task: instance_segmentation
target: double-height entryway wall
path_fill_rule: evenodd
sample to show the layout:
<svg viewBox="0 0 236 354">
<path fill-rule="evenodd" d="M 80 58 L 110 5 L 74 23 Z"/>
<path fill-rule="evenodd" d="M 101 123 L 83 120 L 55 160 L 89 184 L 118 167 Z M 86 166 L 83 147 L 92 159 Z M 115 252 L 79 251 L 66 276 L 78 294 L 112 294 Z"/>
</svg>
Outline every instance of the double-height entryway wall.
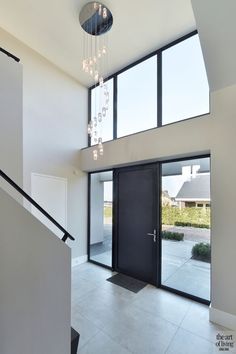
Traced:
<svg viewBox="0 0 236 354">
<path fill-rule="evenodd" d="M 212 218 L 211 222 L 212 260 L 211 287 L 211 303 L 210 316 L 211 320 L 231 328 L 236 328 L 236 281 L 235 274 L 236 260 L 235 209 L 236 192 L 234 185 L 236 178 L 236 167 L 234 162 L 236 122 L 235 118 L 236 106 L 236 78 L 234 64 L 236 56 L 235 49 L 231 44 L 230 37 L 233 43 L 233 20 L 224 25 L 224 32 L 219 24 L 223 18 L 230 18 L 232 11 L 235 6 L 232 1 L 227 8 L 218 1 L 206 3 L 202 1 L 192 1 L 207 71 L 210 88 L 210 114 L 192 119 L 176 123 L 115 140 L 104 144 L 104 156 L 96 161 L 93 160 L 92 148 L 83 150 L 81 156 L 81 169 L 85 171 L 100 171 L 124 166 L 184 157 L 197 156 L 204 154 L 211 154 L 211 204 Z M 211 15 L 214 7 L 214 16 Z M 227 37 L 227 42 L 223 39 Z"/>
<path fill-rule="evenodd" d="M 236 197 L 234 185 L 236 177 L 236 168 L 234 162 L 234 152 L 236 148 L 235 138 L 236 124 L 235 118 L 236 106 L 236 86 L 231 86 L 211 94 L 211 113 L 205 116 L 177 123 L 110 142 L 104 143 L 104 157 L 94 162 L 92 155 L 92 148 L 83 150 L 81 166 L 84 170 L 93 171 L 96 164 L 96 170 L 102 170 L 130 164 L 159 160 L 165 160 L 180 157 L 198 156 L 207 153 L 211 154 L 211 202 L 212 218 L 211 222 L 212 262 L 211 298 L 212 314 L 214 309 L 230 314 L 231 326 L 235 326 L 234 317 L 236 313 L 235 301 L 236 293 L 236 286 L 234 274 L 236 264 L 235 212 L 234 202 Z M 221 318 L 229 315 L 219 315 L 218 322 L 222 322 Z"/>
</svg>

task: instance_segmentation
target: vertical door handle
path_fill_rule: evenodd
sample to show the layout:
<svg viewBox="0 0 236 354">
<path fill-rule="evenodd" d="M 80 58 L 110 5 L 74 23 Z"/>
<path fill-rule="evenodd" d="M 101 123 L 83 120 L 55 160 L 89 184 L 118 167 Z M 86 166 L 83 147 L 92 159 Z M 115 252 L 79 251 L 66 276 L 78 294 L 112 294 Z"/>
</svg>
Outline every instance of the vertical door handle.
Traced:
<svg viewBox="0 0 236 354">
<path fill-rule="evenodd" d="M 156 233 L 156 229 L 154 229 L 153 233 L 147 233 L 148 236 L 152 236 L 153 237 L 153 241 L 156 242 L 156 235 L 157 237 Z"/>
</svg>

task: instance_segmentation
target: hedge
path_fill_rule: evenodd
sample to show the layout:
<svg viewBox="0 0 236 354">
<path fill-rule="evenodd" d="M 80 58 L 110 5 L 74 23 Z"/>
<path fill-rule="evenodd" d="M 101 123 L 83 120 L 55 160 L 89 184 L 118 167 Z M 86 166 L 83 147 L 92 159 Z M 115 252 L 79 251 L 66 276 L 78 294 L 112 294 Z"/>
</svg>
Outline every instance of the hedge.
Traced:
<svg viewBox="0 0 236 354">
<path fill-rule="evenodd" d="M 186 227 L 186 226 L 198 228 L 205 228 L 209 229 L 210 227 L 210 225 L 204 224 L 195 223 L 187 222 L 182 222 L 176 221 L 174 225 L 177 226 L 182 226 Z"/>
<path fill-rule="evenodd" d="M 211 247 L 209 243 L 198 243 L 194 245 L 192 249 L 192 259 L 201 260 L 201 261 L 210 262 L 211 260 Z"/>
<path fill-rule="evenodd" d="M 179 225 L 184 226 L 203 227 L 210 228 L 210 208 L 184 208 L 180 209 L 176 207 L 167 206 L 163 206 L 162 209 L 162 224 L 167 225 Z"/>
<path fill-rule="evenodd" d="M 183 241 L 184 235 L 184 233 L 173 232 L 167 231 L 162 231 L 162 238 L 165 239 L 179 241 Z"/>
</svg>

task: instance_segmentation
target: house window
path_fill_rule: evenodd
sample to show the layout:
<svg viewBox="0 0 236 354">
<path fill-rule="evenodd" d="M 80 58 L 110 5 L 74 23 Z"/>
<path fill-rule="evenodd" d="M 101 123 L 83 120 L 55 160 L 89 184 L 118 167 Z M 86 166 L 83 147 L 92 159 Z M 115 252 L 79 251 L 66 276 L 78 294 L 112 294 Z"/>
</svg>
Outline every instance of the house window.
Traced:
<svg viewBox="0 0 236 354">
<path fill-rule="evenodd" d="M 110 93 L 110 108 L 107 116 L 103 123 L 103 130 L 99 136 L 102 136 L 103 142 L 122 137 L 147 130 L 201 115 L 209 113 L 209 87 L 203 58 L 199 38 L 196 31 L 166 47 L 159 49 L 146 58 L 113 75 L 106 83 Z M 100 109 L 99 105 L 100 87 L 90 88 L 91 94 L 91 107 L 89 121 L 93 118 Z M 92 138 L 89 145 L 94 145 L 95 143 Z"/>
<path fill-rule="evenodd" d="M 194 202 L 185 202 L 185 207 L 195 207 L 196 205 L 196 203 Z"/>
<path fill-rule="evenodd" d="M 209 113 L 209 89 L 207 77 L 203 58 L 199 39 L 198 35 L 195 35 L 162 52 L 162 105 L 163 109 L 162 120 L 162 125 Z"/>
<path fill-rule="evenodd" d="M 118 75 L 118 86 L 117 109 L 117 138 L 121 137 L 156 127 L 157 125 L 157 57 L 156 55 L 145 61 Z"/>
<path fill-rule="evenodd" d="M 197 206 L 198 208 L 202 208 L 203 206 L 204 205 L 200 203 L 200 205 L 198 202 Z"/>
</svg>

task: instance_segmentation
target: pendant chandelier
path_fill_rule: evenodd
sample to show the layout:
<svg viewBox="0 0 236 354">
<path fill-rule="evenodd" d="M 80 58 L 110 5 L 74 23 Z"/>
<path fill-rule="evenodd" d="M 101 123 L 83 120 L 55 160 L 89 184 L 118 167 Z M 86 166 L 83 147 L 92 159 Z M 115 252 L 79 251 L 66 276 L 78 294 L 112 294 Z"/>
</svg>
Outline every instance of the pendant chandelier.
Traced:
<svg viewBox="0 0 236 354">
<path fill-rule="evenodd" d="M 103 81 L 108 72 L 108 33 L 112 26 L 113 22 L 113 17 L 109 9 L 101 3 L 97 2 L 88 2 L 82 9 L 79 16 L 80 24 L 84 31 L 83 42 L 83 56 L 82 67 L 84 72 L 91 77 L 94 83 L 95 91 L 93 115 L 88 125 L 88 133 L 91 140 L 95 145 L 93 152 L 93 159 L 97 160 L 99 156 L 103 156 L 102 125 L 103 121 L 107 118 L 109 107 L 109 92 L 107 84 Z"/>
</svg>

